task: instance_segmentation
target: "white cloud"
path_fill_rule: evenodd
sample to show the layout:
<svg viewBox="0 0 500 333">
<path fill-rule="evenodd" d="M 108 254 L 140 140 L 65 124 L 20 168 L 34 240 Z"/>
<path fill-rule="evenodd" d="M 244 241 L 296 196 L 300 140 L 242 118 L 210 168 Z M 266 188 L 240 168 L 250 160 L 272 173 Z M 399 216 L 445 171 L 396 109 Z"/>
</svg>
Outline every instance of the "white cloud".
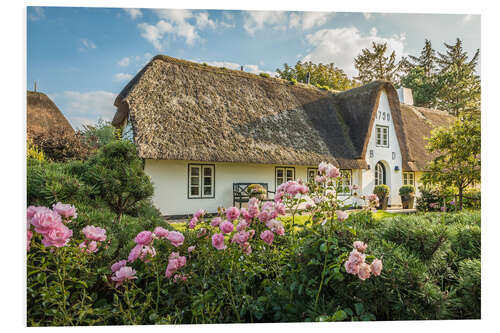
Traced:
<svg viewBox="0 0 500 333">
<path fill-rule="evenodd" d="M 202 30 L 206 28 L 215 28 L 217 24 L 214 20 L 210 19 L 208 12 L 201 12 L 194 14 L 192 11 L 183 9 L 156 9 L 152 11 L 159 17 L 159 21 L 154 24 L 142 23 L 138 25 L 142 37 L 152 43 L 156 50 L 162 51 L 164 47 L 164 43 L 163 39 L 166 34 L 170 34 L 174 37 L 183 38 L 188 45 L 192 46 L 197 40 L 201 40 L 198 30 Z"/>
<path fill-rule="evenodd" d="M 322 12 L 305 12 L 301 13 L 291 13 L 289 19 L 289 27 L 299 29 L 306 30 L 310 29 L 314 27 L 323 25 L 327 22 L 329 18 L 333 17 L 336 13 Z"/>
<path fill-rule="evenodd" d="M 210 66 L 219 67 L 224 67 L 228 69 L 237 70 L 241 70 L 241 68 L 242 64 L 230 62 L 228 61 L 207 61 L 189 60 L 191 61 L 199 63 L 204 63 Z M 255 74 L 266 73 L 274 77 L 277 73 L 275 72 L 266 71 L 262 69 L 257 65 L 253 64 L 243 64 L 243 67 L 244 71 Z"/>
<path fill-rule="evenodd" d="M 92 49 L 96 49 L 96 44 L 90 40 L 89 40 L 85 38 L 84 39 L 80 39 L 80 46 L 78 50 L 81 51 L 89 50 Z"/>
<path fill-rule="evenodd" d="M 211 20 L 209 17 L 207 12 L 200 12 L 202 13 L 198 13 L 195 17 L 196 21 L 196 26 L 200 29 L 204 29 L 205 27 L 209 27 L 213 29 L 217 26 L 216 25 L 215 21 Z"/>
<path fill-rule="evenodd" d="M 372 42 L 383 43 L 387 43 L 389 52 L 395 51 L 397 59 L 406 54 L 404 49 L 405 45 L 405 35 L 403 34 L 386 38 L 377 35 L 377 30 L 373 27 L 369 35 L 364 35 L 354 26 L 349 28 L 323 29 L 307 35 L 306 40 L 311 44 L 312 48 L 302 60 L 309 61 L 327 63 L 334 62 L 336 66 L 344 70 L 348 76 L 352 77 L 357 75 L 354 65 L 354 58 L 358 56 L 363 48 L 372 48 Z"/>
<path fill-rule="evenodd" d="M 126 81 L 132 79 L 133 75 L 128 73 L 118 73 L 114 75 L 114 79 L 117 81 L 121 82 L 122 81 Z"/>
<path fill-rule="evenodd" d="M 244 15 L 244 28 L 249 34 L 253 35 L 257 31 L 263 29 L 267 25 L 271 26 L 275 29 L 286 29 L 287 20 L 288 18 L 286 13 L 281 11 L 247 11 Z"/>
<path fill-rule="evenodd" d="M 72 125 L 75 129 L 82 126 L 84 124 L 89 124 L 96 123 L 99 118 L 106 120 L 112 120 L 116 109 L 113 104 L 117 94 L 105 91 L 77 92 L 79 91 L 64 91 L 62 95 L 58 100 L 57 104 L 61 106 L 61 108 L 67 116 Z"/>
<path fill-rule="evenodd" d="M 40 7 L 32 7 L 32 9 L 30 13 L 28 15 L 28 19 L 34 21 L 36 21 L 45 18 L 45 16 L 44 9 Z"/>
<path fill-rule="evenodd" d="M 123 10 L 129 14 L 133 21 L 134 20 L 137 18 L 142 16 L 142 13 L 140 9 L 132 8 L 124 8 Z"/>
<path fill-rule="evenodd" d="M 124 57 L 126 58 L 121 59 L 118 63 L 119 66 L 123 67 L 127 67 L 130 63 L 130 58 L 128 57 Z"/>
</svg>

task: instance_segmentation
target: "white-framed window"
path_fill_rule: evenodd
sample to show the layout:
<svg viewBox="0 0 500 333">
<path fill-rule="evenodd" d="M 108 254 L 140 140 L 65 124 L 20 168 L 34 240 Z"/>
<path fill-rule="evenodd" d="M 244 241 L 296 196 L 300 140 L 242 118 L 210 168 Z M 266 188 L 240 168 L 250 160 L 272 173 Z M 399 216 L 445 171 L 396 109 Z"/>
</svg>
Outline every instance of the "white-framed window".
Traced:
<svg viewBox="0 0 500 333">
<path fill-rule="evenodd" d="M 385 166 L 380 162 L 378 162 L 375 167 L 375 185 L 379 185 L 386 184 L 386 173 Z"/>
<path fill-rule="evenodd" d="M 215 165 L 211 164 L 188 164 L 188 199 L 203 198 L 215 198 Z"/>
<path fill-rule="evenodd" d="M 293 180 L 295 180 L 295 168 L 293 167 L 276 167 L 275 172 L 275 181 L 276 187 L 277 187 L 283 183 Z"/>
<path fill-rule="evenodd" d="M 375 131 L 376 139 L 376 146 L 383 147 L 389 147 L 389 127 L 386 126 L 376 125 Z"/>
<path fill-rule="evenodd" d="M 351 189 L 348 187 L 352 185 L 352 170 L 348 169 L 341 169 L 340 172 L 340 176 L 338 184 L 337 191 L 339 195 L 347 195 L 351 193 Z"/>
<path fill-rule="evenodd" d="M 403 172 L 403 185 L 411 185 L 415 186 L 415 176 L 414 172 Z"/>
<path fill-rule="evenodd" d="M 308 168 L 307 171 L 307 181 L 308 183 L 314 181 L 317 174 L 318 176 L 318 169 L 316 168 Z"/>
</svg>

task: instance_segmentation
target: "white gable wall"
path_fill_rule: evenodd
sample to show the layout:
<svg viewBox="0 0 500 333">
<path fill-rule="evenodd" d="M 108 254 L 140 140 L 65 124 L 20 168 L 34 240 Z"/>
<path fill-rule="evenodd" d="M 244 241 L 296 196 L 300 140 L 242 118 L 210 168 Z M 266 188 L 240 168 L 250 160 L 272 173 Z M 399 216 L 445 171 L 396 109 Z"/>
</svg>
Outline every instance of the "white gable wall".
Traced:
<svg viewBox="0 0 500 333">
<path fill-rule="evenodd" d="M 366 160 L 371 170 L 362 170 L 362 184 L 363 194 L 367 195 L 372 193 L 375 185 L 375 165 L 381 160 L 386 169 L 386 182 L 390 189 L 389 205 L 397 205 L 401 204 L 399 193 L 399 189 L 402 185 L 402 158 L 400 149 L 387 96 L 386 92 L 382 90 L 376 117 L 371 132 L 366 153 Z M 389 126 L 389 148 L 376 146 L 376 132 L 375 127 L 378 125 Z M 394 170 L 397 165 L 400 171 Z M 370 151 L 373 151 L 373 157 L 371 157 Z M 393 160 L 393 151 L 396 157 Z M 386 117 L 390 114 L 390 118 Z"/>
</svg>

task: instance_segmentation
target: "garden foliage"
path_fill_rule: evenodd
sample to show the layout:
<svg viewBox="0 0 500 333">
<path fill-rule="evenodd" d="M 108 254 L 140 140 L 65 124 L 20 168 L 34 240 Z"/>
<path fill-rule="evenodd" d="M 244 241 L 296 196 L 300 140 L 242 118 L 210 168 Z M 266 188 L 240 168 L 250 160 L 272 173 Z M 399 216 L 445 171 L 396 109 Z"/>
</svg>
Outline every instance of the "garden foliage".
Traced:
<svg viewBox="0 0 500 333">
<path fill-rule="evenodd" d="M 29 326 L 266 322 L 480 318 L 480 214 L 476 212 L 448 213 L 430 213 L 375 220 L 370 209 L 378 203 L 375 195 L 370 197 L 364 210 L 348 215 L 333 189 L 340 174 L 337 168 L 324 163 L 319 168 L 321 174 L 315 185 L 308 186 L 300 182 L 288 182 L 278 189 L 275 202 L 260 203 L 255 197 L 246 209 L 229 208 L 210 218 L 202 209 L 194 214 L 188 224 L 176 225 L 166 223 L 148 199 L 139 200 L 134 209 L 125 211 L 120 222 L 99 185 L 86 176 L 97 166 L 104 174 L 108 157 L 118 158 L 130 168 L 135 162 L 124 145 L 112 144 L 104 147 L 94 161 L 63 164 L 31 161 L 28 165 L 28 205 L 28 220 L 29 224 L 27 264 L 27 320 Z M 307 212 L 310 217 L 304 225 L 297 222 L 297 216 Z M 121 174 L 109 173 L 109 179 L 120 179 Z M 283 217 L 285 208 L 292 216 Z M 313 202 L 304 202 L 307 194 Z"/>
</svg>

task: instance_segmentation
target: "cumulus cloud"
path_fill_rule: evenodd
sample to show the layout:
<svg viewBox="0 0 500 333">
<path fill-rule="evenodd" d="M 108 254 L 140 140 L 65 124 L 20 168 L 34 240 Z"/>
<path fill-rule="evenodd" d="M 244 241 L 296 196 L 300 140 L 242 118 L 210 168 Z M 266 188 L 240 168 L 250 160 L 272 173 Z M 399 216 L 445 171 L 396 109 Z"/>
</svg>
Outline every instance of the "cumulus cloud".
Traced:
<svg viewBox="0 0 500 333">
<path fill-rule="evenodd" d="M 227 61 L 209 61 L 189 60 L 191 61 L 199 63 L 205 63 L 210 66 L 219 67 L 223 67 L 234 70 L 241 70 L 241 66 L 243 66 L 244 71 L 249 72 L 254 74 L 265 73 L 269 74 L 269 75 L 274 77 L 278 73 L 274 72 L 268 71 L 261 69 L 258 65 L 252 64 L 245 64 L 235 63 Z"/>
<path fill-rule="evenodd" d="M 134 8 L 124 8 L 123 10 L 129 14 L 133 21 L 134 20 L 137 18 L 142 16 L 142 13 L 140 9 Z"/>
<path fill-rule="evenodd" d="M 40 7 L 28 7 L 31 9 L 28 14 L 28 19 L 32 21 L 36 21 L 45 18 L 45 16 L 44 9 Z"/>
<path fill-rule="evenodd" d="M 349 28 L 323 29 L 310 34 L 306 35 L 306 39 L 312 47 L 308 54 L 302 59 L 307 61 L 327 63 L 334 62 L 337 66 L 345 71 L 348 76 L 352 77 L 357 75 L 354 65 L 354 58 L 358 56 L 363 48 L 371 48 L 372 42 L 381 43 L 387 43 L 389 52 L 395 51 L 397 59 L 406 54 L 404 49 L 405 45 L 405 35 L 403 34 L 390 37 L 382 37 L 377 35 L 377 30 L 373 27 L 368 35 L 364 35 L 354 26 Z"/>
<path fill-rule="evenodd" d="M 290 14 L 289 19 L 289 27 L 298 29 L 307 30 L 317 26 L 321 26 L 325 24 L 329 19 L 335 15 L 335 13 L 323 12 L 311 12 L 295 13 L 295 12 Z"/>
<path fill-rule="evenodd" d="M 203 12 L 193 13 L 192 11 L 184 9 L 155 9 L 153 11 L 160 20 L 154 24 L 144 23 L 139 24 L 138 27 L 141 32 L 141 36 L 153 44 L 156 50 L 162 51 L 164 44 L 163 39 L 165 35 L 169 34 L 177 38 L 183 38 L 188 45 L 193 45 L 197 40 L 201 40 L 199 33 L 199 31 L 207 28 L 215 29 L 217 22 L 209 18 L 208 12 Z"/>
<path fill-rule="evenodd" d="M 124 57 L 126 58 L 121 59 L 118 63 L 119 66 L 123 67 L 127 67 L 130 63 L 130 58 L 128 57 Z"/>
<path fill-rule="evenodd" d="M 56 103 L 68 118 L 72 126 L 76 129 L 85 124 L 94 124 L 101 118 L 108 121 L 112 120 L 116 109 L 113 104 L 117 94 L 105 91 L 93 91 L 87 92 L 69 91 L 65 91 L 61 94 L 58 94 L 56 98 L 57 102 Z"/>
<path fill-rule="evenodd" d="M 244 28 L 249 34 L 253 35 L 257 31 L 263 29 L 267 25 L 279 30 L 286 29 L 288 18 L 287 13 L 280 11 L 248 11 L 244 13 Z"/>
<path fill-rule="evenodd" d="M 118 73 L 114 75 L 114 78 L 115 80 L 120 82 L 125 81 L 132 79 L 133 75 L 128 73 Z"/>
<path fill-rule="evenodd" d="M 92 49 L 96 49 L 96 44 L 90 40 L 83 38 L 84 39 L 80 39 L 80 45 L 78 49 L 79 51 L 83 51 Z"/>
</svg>

